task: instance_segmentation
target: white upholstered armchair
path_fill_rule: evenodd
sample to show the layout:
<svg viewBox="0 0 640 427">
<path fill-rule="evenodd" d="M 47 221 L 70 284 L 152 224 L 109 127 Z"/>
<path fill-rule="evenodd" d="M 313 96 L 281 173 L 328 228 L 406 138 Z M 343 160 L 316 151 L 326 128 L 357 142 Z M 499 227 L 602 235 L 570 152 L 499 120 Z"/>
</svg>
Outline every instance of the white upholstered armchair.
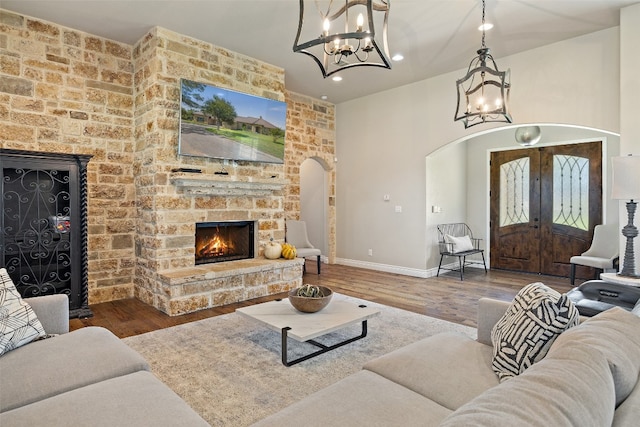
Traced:
<svg viewBox="0 0 640 427">
<path fill-rule="evenodd" d="M 285 239 L 287 243 L 289 243 L 296 247 L 297 253 L 297 257 L 303 258 L 315 256 L 317 257 L 317 271 L 320 275 L 321 257 L 321 250 L 314 247 L 309 241 L 307 233 L 306 224 L 304 221 L 290 220 L 286 220 L 286 226 Z"/>
<path fill-rule="evenodd" d="M 570 258 L 571 267 L 570 278 L 572 287 L 574 285 L 577 265 L 592 267 L 596 269 L 596 274 L 594 278 L 597 279 L 598 274 L 606 269 L 612 269 L 617 263 L 619 255 L 618 239 L 619 233 L 617 224 L 602 224 L 595 226 L 593 239 L 590 248 L 585 252 L 578 256 L 574 256 Z"/>
</svg>

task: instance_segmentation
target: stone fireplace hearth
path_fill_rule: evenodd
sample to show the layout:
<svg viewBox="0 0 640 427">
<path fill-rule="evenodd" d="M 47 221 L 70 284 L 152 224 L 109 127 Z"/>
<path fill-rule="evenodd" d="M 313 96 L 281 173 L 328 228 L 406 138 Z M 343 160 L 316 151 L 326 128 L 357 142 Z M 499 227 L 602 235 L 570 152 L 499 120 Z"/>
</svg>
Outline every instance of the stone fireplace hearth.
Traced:
<svg viewBox="0 0 640 427">
<path fill-rule="evenodd" d="M 147 260 L 138 264 L 140 273 L 136 278 L 136 297 L 172 316 L 287 291 L 302 284 L 303 260 L 267 260 L 262 255 L 263 247 L 269 239 L 284 240 L 284 188 L 287 182 L 272 170 L 256 167 L 256 176 L 243 177 L 210 173 L 170 172 L 166 185 L 162 188 L 163 196 L 160 203 L 149 204 L 142 214 L 147 220 L 141 230 L 150 232 L 148 237 L 142 237 L 138 248 L 139 258 Z"/>
<path fill-rule="evenodd" d="M 270 260 L 263 258 L 256 258 L 243 260 L 200 265 L 192 267 L 162 272 L 157 275 L 157 283 L 162 293 L 166 295 L 167 299 L 159 299 L 160 304 L 157 308 L 172 316 L 246 300 L 288 291 L 302 284 L 302 272 L 304 259 L 298 258 L 291 260 Z"/>
</svg>

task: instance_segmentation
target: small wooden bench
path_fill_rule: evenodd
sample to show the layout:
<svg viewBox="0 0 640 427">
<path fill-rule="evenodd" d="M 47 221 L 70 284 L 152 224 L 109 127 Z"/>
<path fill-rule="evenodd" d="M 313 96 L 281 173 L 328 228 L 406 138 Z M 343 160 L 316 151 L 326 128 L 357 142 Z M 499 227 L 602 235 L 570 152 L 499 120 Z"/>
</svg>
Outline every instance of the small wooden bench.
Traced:
<svg viewBox="0 0 640 427">
<path fill-rule="evenodd" d="M 439 274 L 440 270 L 459 271 L 461 280 L 463 280 L 464 268 L 466 264 L 480 264 L 480 261 L 472 260 L 466 260 L 469 255 L 480 254 L 482 257 L 482 262 L 486 274 L 487 270 L 484 255 L 484 249 L 480 249 L 480 241 L 483 239 L 474 238 L 471 230 L 467 224 L 463 223 L 451 223 L 447 224 L 437 224 L 439 247 L 441 257 L 438 268 L 437 277 Z M 458 257 L 459 269 L 454 269 L 442 267 L 442 263 L 445 256 L 454 257 Z"/>
</svg>

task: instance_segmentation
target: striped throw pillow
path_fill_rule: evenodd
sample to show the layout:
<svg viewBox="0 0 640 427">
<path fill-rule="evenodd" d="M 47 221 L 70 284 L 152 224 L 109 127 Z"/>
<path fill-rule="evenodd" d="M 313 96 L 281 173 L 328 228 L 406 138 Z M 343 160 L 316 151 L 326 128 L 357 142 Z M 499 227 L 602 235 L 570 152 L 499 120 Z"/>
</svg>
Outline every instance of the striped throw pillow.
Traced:
<svg viewBox="0 0 640 427">
<path fill-rule="evenodd" d="M 3 267 L 0 271 L 0 355 L 45 336 L 46 335 L 44 329 L 30 305 L 22 299 L 13 282 L 7 272 Z"/>
<path fill-rule="evenodd" d="M 567 329 L 579 323 L 579 312 L 570 299 L 564 293 L 563 295 L 541 283 L 537 282 L 528 285 L 521 289 L 503 316 L 492 329 L 493 356 L 492 367 L 501 382 L 521 373 L 534 363 L 544 358 L 555 338 Z"/>
</svg>

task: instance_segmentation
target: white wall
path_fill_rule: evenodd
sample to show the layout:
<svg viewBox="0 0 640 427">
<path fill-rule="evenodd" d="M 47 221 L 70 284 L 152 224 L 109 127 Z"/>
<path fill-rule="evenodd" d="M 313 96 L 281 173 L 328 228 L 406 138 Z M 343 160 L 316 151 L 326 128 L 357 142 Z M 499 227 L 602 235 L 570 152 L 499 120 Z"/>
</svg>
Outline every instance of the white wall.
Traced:
<svg viewBox="0 0 640 427">
<path fill-rule="evenodd" d="M 465 130 L 462 123 L 452 121 L 455 110 L 455 82 L 466 70 L 462 70 L 340 104 L 336 106 L 337 196 L 337 252 L 338 262 L 368 266 L 397 267 L 397 271 L 417 275 L 425 275 L 430 248 L 431 230 L 427 229 L 425 156 L 448 143 L 488 129 L 502 126 L 498 124 L 484 125 Z M 512 81 L 511 106 L 515 123 L 567 123 L 618 132 L 620 124 L 619 28 L 617 27 L 508 57 L 496 59 L 500 69 L 511 67 Z M 382 201 L 384 193 L 392 196 L 389 202 Z M 403 207 L 401 213 L 394 213 L 395 205 Z M 374 256 L 367 256 L 367 249 L 372 249 Z"/>
<path fill-rule="evenodd" d="M 432 268 L 437 266 L 440 258 L 439 254 L 437 224 L 444 223 L 467 222 L 467 215 L 468 207 L 467 202 L 468 196 L 467 185 L 469 177 L 467 165 L 467 143 L 454 143 L 446 146 L 432 155 L 426 157 L 426 236 L 425 240 L 426 262 L 426 268 Z M 434 208 L 440 211 L 434 213 Z M 480 239 L 482 236 L 474 235 Z"/>
</svg>

